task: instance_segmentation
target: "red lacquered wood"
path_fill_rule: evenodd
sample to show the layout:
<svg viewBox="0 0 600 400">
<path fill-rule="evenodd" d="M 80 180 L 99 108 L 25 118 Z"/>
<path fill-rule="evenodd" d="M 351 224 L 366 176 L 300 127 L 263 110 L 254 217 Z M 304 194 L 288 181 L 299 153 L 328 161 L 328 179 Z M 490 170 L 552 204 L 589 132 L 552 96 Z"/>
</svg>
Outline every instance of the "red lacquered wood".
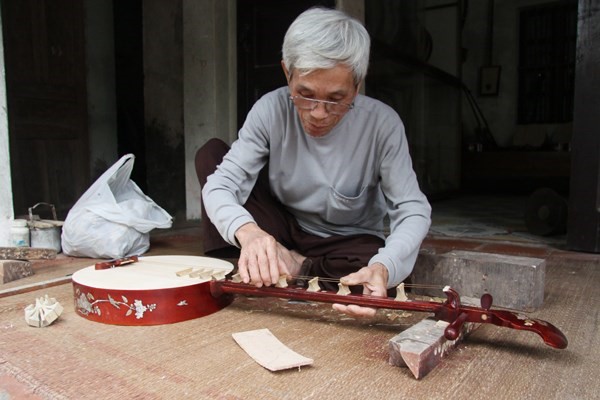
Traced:
<svg viewBox="0 0 600 400">
<path fill-rule="evenodd" d="M 436 307 L 437 309 L 442 303 L 434 303 L 415 301 L 402 302 L 389 298 L 362 295 L 358 294 L 338 295 L 336 293 L 327 291 L 311 292 L 299 287 L 292 287 L 280 288 L 271 286 L 267 287 L 264 286 L 259 288 L 250 284 L 236 283 L 229 281 L 212 281 L 210 284 L 213 295 L 217 298 L 223 294 L 234 294 L 256 296 L 285 298 L 287 299 L 322 302 L 328 303 L 351 304 L 368 307 L 392 309 L 426 312 L 434 312 Z"/>
<path fill-rule="evenodd" d="M 79 315 L 89 320 L 108 324 L 134 326 L 170 324 L 206 316 L 220 310 L 230 304 L 232 300 L 232 296 L 222 296 L 216 299 L 211 295 L 209 282 L 199 283 L 195 285 L 178 288 L 147 290 L 117 290 L 96 288 L 74 283 L 73 285 L 75 300 L 75 306 Z"/>
<path fill-rule="evenodd" d="M 138 260 L 116 263 L 120 268 L 111 267 L 98 269 L 94 266 L 85 268 L 72 276 L 75 310 L 82 317 L 92 321 L 110 324 L 135 326 L 169 324 L 206 316 L 220 310 L 230 304 L 233 298 L 227 295 L 216 298 L 211 295 L 209 281 L 184 277 L 177 277 L 176 271 L 192 267 L 200 268 L 216 261 L 221 267 L 226 262 L 203 257 L 181 256 L 159 256 L 155 257 L 143 257 Z M 110 279 L 106 282 L 107 274 L 114 279 L 114 285 Z M 231 264 L 231 268 L 225 267 L 228 272 L 233 268 Z"/>
<path fill-rule="evenodd" d="M 122 260 L 114 260 L 101 265 L 87 268 L 78 276 L 79 271 L 73 275 L 73 284 L 76 310 L 83 317 L 96 322 L 121 325 L 153 325 L 179 322 L 212 314 L 231 303 L 233 294 L 256 296 L 262 296 L 331 303 L 352 304 L 369 307 L 433 313 L 436 318 L 449 323 L 444 334 L 448 340 L 456 340 L 464 322 L 488 323 L 513 329 L 530 331 L 539 335 L 547 345 L 560 349 L 566 348 L 568 343 L 566 337 L 558 328 L 546 321 L 531 318 L 511 311 L 490 309 L 493 299 L 488 293 L 482 297 L 483 308 L 460 305 L 460 295 L 450 287 L 443 288 L 447 298 L 444 303 L 420 301 L 398 301 L 394 299 L 355 294 L 341 295 L 326 291 L 312 292 L 296 287 L 281 288 L 273 287 L 257 287 L 252 285 L 227 281 L 198 282 L 186 280 L 172 282 L 174 274 L 173 263 L 180 269 L 205 267 L 195 262 L 226 263 L 225 270 L 231 271 L 232 265 L 224 261 L 202 257 L 180 256 L 157 256 L 140 259 L 136 257 Z M 152 284 L 156 284 L 156 277 L 162 278 L 163 271 L 147 265 L 165 262 L 165 269 L 169 263 L 170 270 L 166 271 L 164 287 L 131 288 L 121 280 L 114 286 L 104 283 L 98 285 L 90 284 L 90 277 L 101 281 L 112 274 L 128 276 L 128 280 L 138 280 L 143 284 L 145 275 L 154 277 Z M 132 264 L 136 267 L 126 267 Z"/>
<path fill-rule="evenodd" d="M 135 256 L 126 257 L 103 262 L 99 262 L 95 264 L 95 269 L 98 270 L 106 269 L 123 266 L 133 263 L 138 262 L 139 260 L 138 256 L 133 255 Z"/>
<path fill-rule="evenodd" d="M 328 291 L 310 292 L 302 288 L 290 287 L 286 288 L 268 287 L 257 287 L 252 285 L 227 281 L 211 281 L 211 293 L 217 298 L 225 294 L 233 294 L 275 297 L 298 300 L 345 304 L 353 304 L 361 306 L 379 308 L 433 313 L 436 318 L 449 323 L 444 336 L 449 340 L 455 340 L 462 324 L 466 322 L 487 323 L 514 329 L 531 331 L 539 335 L 547 345 L 559 349 L 565 349 L 568 344 L 567 338 L 560 330 L 549 322 L 529 318 L 524 315 L 504 310 L 488 310 L 481 308 L 461 305 L 458 293 L 447 286 L 444 290 L 448 299 L 443 303 L 420 301 L 397 301 L 393 299 L 356 294 L 340 295 Z M 491 297 L 489 293 L 484 300 L 491 305 Z"/>
<path fill-rule="evenodd" d="M 461 324 L 465 322 L 486 323 L 513 329 L 530 331 L 536 333 L 541 337 L 545 344 L 558 349 L 565 349 L 568 345 L 568 341 L 563 332 L 549 322 L 542 320 L 530 318 L 524 314 L 506 310 L 496 310 L 460 305 L 460 295 L 453 289 L 446 287 L 444 291 L 449 299 L 435 312 L 436 318 L 452 323 L 460 316 Z M 491 306 L 493 300 L 491 294 L 483 294 L 485 306 Z M 449 338 L 454 334 L 446 329 L 446 337 Z"/>
</svg>

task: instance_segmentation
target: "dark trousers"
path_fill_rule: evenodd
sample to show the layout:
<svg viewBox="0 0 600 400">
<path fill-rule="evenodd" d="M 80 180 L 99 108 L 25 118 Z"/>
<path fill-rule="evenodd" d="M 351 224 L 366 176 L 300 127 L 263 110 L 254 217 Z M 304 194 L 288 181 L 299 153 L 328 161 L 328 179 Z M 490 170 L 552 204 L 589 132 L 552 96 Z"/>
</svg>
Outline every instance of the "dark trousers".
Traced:
<svg viewBox="0 0 600 400">
<path fill-rule="evenodd" d="M 280 202 L 271 195 L 266 166 L 262 171 L 244 207 L 252 215 L 259 227 L 271 235 L 287 249 L 296 251 L 307 258 L 307 262 L 303 265 L 303 274 L 310 276 L 317 276 L 337 279 L 356 271 L 367 264 L 371 257 L 377 253 L 378 249 L 384 246 L 384 240 L 376 236 L 363 234 L 344 236 L 336 235 L 325 238 L 308 233 L 302 230 L 295 218 Z M 195 165 L 200 185 L 204 187 L 208 176 L 214 172 L 229 149 L 229 145 L 218 139 L 211 139 L 196 152 Z M 202 222 L 204 253 L 208 256 L 227 258 L 239 258 L 239 249 L 225 242 L 206 214 L 204 206 L 202 206 Z M 328 291 L 338 288 L 322 282 Z"/>
</svg>

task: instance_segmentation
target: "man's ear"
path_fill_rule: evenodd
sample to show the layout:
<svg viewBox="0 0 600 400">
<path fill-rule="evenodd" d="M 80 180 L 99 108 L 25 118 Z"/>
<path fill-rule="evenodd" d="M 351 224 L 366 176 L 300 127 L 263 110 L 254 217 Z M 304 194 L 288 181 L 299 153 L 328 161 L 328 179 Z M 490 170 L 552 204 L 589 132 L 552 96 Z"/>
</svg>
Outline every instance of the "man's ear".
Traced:
<svg viewBox="0 0 600 400">
<path fill-rule="evenodd" d="M 360 82 L 356 85 L 356 92 L 355 97 L 359 94 L 362 86 L 362 81 Z"/>
<path fill-rule="evenodd" d="M 283 60 L 281 60 L 281 64 L 284 74 L 285 74 L 288 85 L 289 85 L 290 81 L 290 75 L 288 70 Z"/>
</svg>

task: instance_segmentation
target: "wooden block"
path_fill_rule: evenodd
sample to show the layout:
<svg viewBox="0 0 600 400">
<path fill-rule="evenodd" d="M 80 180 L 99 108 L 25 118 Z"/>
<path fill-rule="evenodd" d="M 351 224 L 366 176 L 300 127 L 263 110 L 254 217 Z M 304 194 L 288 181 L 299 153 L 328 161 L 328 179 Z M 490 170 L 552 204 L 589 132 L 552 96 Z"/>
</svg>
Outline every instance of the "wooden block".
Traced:
<svg viewBox="0 0 600 400">
<path fill-rule="evenodd" d="M 176 272 L 176 276 L 181 277 L 187 275 L 189 275 L 193 270 L 193 268 L 186 268 L 188 269 L 181 270 Z"/>
<path fill-rule="evenodd" d="M 31 266 L 31 263 L 27 261 L 15 260 L 0 260 L 0 283 L 6 283 L 30 276 L 34 274 L 34 272 Z"/>
<path fill-rule="evenodd" d="M 278 280 L 278 281 L 275 285 L 275 287 L 281 288 L 285 288 L 288 287 L 287 278 L 287 276 L 285 275 L 281 275 Z"/>
<path fill-rule="evenodd" d="M 48 280 L 15 287 L 7 289 L 0 290 L 0 298 L 8 297 L 14 295 L 30 292 L 46 288 L 60 285 L 73 282 L 70 274 L 65 276 Z"/>
<path fill-rule="evenodd" d="M 449 285 L 462 296 L 479 298 L 487 292 L 493 296 L 493 305 L 528 312 L 534 311 L 543 305 L 545 284 L 546 264 L 544 259 L 467 251 L 453 251 L 442 254 L 436 254 L 428 250 L 420 252 L 411 277 L 411 283 L 443 286 Z M 414 289 L 415 294 L 440 297 L 440 292 L 432 289 Z"/>
<path fill-rule="evenodd" d="M 466 336 L 481 324 L 465 323 L 458 338 L 452 341 L 447 340 L 444 336 L 444 330 L 449 324 L 443 321 L 438 321 L 431 317 L 421 321 L 415 325 L 396 336 L 389 341 L 389 364 L 402 367 L 408 367 L 416 379 L 421 379 L 434 369 L 449 352 L 454 349 L 459 342 Z"/>
<path fill-rule="evenodd" d="M 345 295 L 343 296 L 350 294 L 351 292 L 348 286 L 345 285 L 340 282 L 339 284 L 338 282 L 338 290 L 337 294 L 340 295 Z"/>
<path fill-rule="evenodd" d="M 401 283 L 397 286 L 396 291 L 396 295 L 395 300 L 398 301 L 407 301 L 408 299 L 405 292 L 405 287 L 404 283 Z"/>
<path fill-rule="evenodd" d="M 321 289 L 319 285 L 318 278 L 319 277 L 315 277 L 308 281 L 309 285 L 307 291 L 312 292 L 319 292 Z"/>
<path fill-rule="evenodd" d="M 58 252 L 54 249 L 44 248 L 18 247 L 0 247 L 0 260 L 26 260 L 49 259 L 55 259 Z"/>
<path fill-rule="evenodd" d="M 200 270 L 191 271 L 188 273 L 188 277 L 191 278 L 197 278 L 201 276 L 207 275 L 210 271 L 206 271 L 203 269 L 198 269 Z"/>
<path fill-rule="evenodd" d="M 213 270 L 210 276 L 215 280 L 224 280 L 226 277 L 227 271 L 223 270 Z"/>
</svg>

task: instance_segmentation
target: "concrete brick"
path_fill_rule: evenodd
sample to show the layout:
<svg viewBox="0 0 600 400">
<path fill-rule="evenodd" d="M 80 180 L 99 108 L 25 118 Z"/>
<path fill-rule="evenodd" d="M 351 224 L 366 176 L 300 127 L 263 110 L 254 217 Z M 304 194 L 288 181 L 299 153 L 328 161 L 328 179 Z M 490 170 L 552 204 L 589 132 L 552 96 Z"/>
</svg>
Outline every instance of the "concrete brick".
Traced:
<svg viewBox="0 0 600 400">
<path fill-rule="evenodd" d="M 411 283 L 443 286 L 448 285 L 455 289 L 461 296 L 474 297 L 478 298 L 485 293 L 490 293 L 494 298 L 493 306 L 503 307 L 526 312 L 534 311 L 543 305 L 545 284 L 546 264 L 545 259 L 468 251 L 452 251 L 441 254 L 437 254 L 430 250 L 421 250 L 411 277 Z M 414 289 L 412 293 L 439 297 L 444 297 L 440 290 L 430 289 Z"/>
</svg>

